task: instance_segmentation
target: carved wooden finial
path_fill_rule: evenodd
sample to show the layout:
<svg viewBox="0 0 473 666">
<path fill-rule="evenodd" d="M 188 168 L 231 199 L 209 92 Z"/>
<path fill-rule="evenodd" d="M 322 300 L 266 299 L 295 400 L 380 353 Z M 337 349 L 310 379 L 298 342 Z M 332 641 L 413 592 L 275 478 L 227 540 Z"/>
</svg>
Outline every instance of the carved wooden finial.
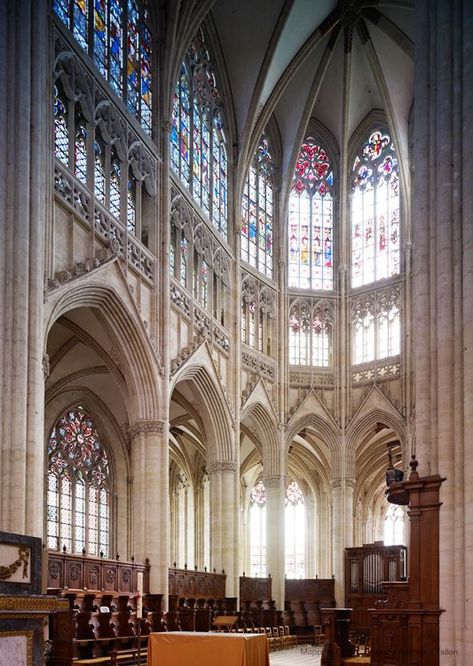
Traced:
<svg viewBox="0 0 473 666">
<path fill-rule="evenodd" d="M 409 478 L 409 480 L 417 480 L 419 479 L 419 475 L 417 471 L 418 463 L 415 454 L 412 454 L 412 457 L 410 462 L 411 472 Z"/>
</svg>

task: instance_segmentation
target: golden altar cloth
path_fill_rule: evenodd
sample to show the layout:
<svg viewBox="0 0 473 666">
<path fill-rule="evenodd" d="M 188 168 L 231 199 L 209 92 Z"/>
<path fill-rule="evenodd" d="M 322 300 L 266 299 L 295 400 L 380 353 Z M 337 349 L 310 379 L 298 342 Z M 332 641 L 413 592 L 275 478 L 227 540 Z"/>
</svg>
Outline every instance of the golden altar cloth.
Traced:
<svg viewBox="0 0 473 666">
<path fill-rule="evenodd" d="M 148 641 L 148 653 L 147 662 L 148 666 L 269 666 L 269 659 L 267 637 L 263 634 L 184 632 L 168 632 L 150 633 Z"/>
</svg>

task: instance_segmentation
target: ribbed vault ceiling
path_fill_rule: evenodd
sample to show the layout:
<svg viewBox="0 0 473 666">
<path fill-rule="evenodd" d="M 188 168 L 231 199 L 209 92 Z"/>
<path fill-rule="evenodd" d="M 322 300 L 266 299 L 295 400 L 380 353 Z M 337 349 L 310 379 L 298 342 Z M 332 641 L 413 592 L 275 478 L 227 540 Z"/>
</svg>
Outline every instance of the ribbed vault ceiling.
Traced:
<svg viewBox="0 0 473 666">
<path fill-rule="evenodd" d="M 407 150 L 408 122 L 413 96 L 413 1 L 332 0 L 217 0 L 210 9 L 222 51 L 232 92 L 236 121 L 241 169 L 245 166 L 257 140 L 269 117 L 274 113 L 281 134 L 283 174 L 292 169 L 296 142 L 304 131 L 310 116 L 315 117 L 327 127 L 342 148 L 371 109 L 377 108 L 385 111 L 399 149 L 405 154 Z"/>
</svg>

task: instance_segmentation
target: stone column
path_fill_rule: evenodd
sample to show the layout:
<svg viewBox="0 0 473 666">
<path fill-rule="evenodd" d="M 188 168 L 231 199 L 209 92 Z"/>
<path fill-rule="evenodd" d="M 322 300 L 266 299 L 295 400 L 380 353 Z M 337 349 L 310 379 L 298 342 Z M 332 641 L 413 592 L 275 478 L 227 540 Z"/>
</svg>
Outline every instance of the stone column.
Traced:
<svg viewBox="0 0 473 666">
<path fill-rule="evenodd" d="M 344 606 L 344 586 L 343 582 L 344 578 L 344 536 L 345 532 L 343 502 L 343 495 L 341 478 L 331 480 L 332 500 L 332 564 L 333 568 L 332 573 L 335 577 L 335 595 L 337 606 Z"/>
<path fill-rule="evenodd" d="M 413 340 L 415 375 L 416 454 L 421 476 L 438 473 L 448 478 L 441 488 L 440 534 L 440 606 L 446 610 L 441 619 L 440 653 L 442 666 L 465 666 L 473 653 L 473 609 L 470 600 L 473 587 L 473 563 L 470 555 L 473 544 L 473 530 L 469 518 L 473 509 L 473 464 L 469 455 L 473 418 L 473 289 L 473 189 L 471 185 L 471 156 L 473 151 L 473 4 L 468 0 L 460 0 L 454 3 L 420 0 L 416 4 L 415 107 L 414 130 L 413 267 Z"/>
<path fill-rule="evenodd" d="M 1 424 L 1 482 L 0 523 L 3 530 L 39 536 L 43 536 L 44 420 L 43 344 L 43 278 L 44 236 L 46 224 L 47 176 L 51 170 L 47 139 L 52 109 L 48 95 L 48 3 L 44 0 L 6 0 L 0 4 L 0 84 L 2 92 L 0 104 L 0 235 L 2 242 L 0 266 L 3 282 L 0 292 L 0 312 Z"/>
<path fill-rule="evenodd" d="M 239 597 L 238 552 L 238 521 L 239 499 L 239 484 L 237 463 L 230 461 L 214 461 L 208 464 L 207 469 L 210 479 L 210 519 L 211 523 L 210 544 L 211 570 L 215 569 L 219 573 L 225 571 L 226 577 L 226 595 L 230 597 Z"/>
<path fill-rule="evenodd" d="M 277 609 L 284 610 L 285 590 L 285 481 L 284 475 L 265 477 L 263 481 L 266 491 L 266 537 L 267 571 L 272 575 L 272 597 L 275 601 Z"/>
<path fill-rule="evenodd" d="M 130 428 L 132 482 L 131 487 L 132 535 L 131 552 L 137 561 L 143 561 L 147 557 L 150 562 L 150 593 L 168 594 L 169 541 L 170 525 L 169 514 L 169 463 L 168 428 L 166 422 L 158 421 L 137 420 Z"/>
</svg>

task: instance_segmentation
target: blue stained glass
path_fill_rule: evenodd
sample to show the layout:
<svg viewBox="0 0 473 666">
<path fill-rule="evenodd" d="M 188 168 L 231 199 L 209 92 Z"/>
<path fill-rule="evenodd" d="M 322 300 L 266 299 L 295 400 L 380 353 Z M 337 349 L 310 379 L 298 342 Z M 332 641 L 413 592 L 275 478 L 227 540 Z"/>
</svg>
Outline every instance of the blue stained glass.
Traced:
<svg viewBox="0 0 473 666">
<path fill-rule="evenodd" d="M 88 4 L 87 0 L 74 0 L 73 13 L 73 32 L 74 36 L 80 45 L 84 50 L 87 50 L 87 42 L 88 38 L 87 31 L 87 26 Z"/>
<path fill-rule="evenodd" d="M 61 21 L 69 28 L 70 0 L 54 0 L 53 5 L 53 9 L 56 14 Z"/>
<path fill-rule="evenodd" d="M 268 202 L 272 201 L 272 179 L 273 165 L 268 140 L 263 136 L 255 152 L 253 160 L 248 173 L 245 188 L 246 202 L 242 209 L 242 215 L 244 222 L 242 229 L 242 258 L 246 260 L 267 276 L 272 278 L 272 264 L 270 256 L 272 251 L 272 224 L 271 211 L 273 206 Z M 249 244 L 249 256 L 247 249 Z"/>
<path fill-rule="evenodd" d="M 174 115 L 179 121 L 174 123 L 176 134 L 171 131 L 171 157 L 174 169 L 186 186 L 188 186 L 197 202 L 210 217 L 215 227 L 222 233 L 226 232 L 225 218 L 227 214 L 227 170 L 223 131 L 223 119 L 219 112 L 221 102 L 203 32 L 199 30 L 187 52 L 182 65 L 179 84 L 176 88 L 176 98 L 179 97 L 179 108 Z M 178 142 L 180 154 L 179 165 L 173 155 L 173 148 Z"/>
</svg>

